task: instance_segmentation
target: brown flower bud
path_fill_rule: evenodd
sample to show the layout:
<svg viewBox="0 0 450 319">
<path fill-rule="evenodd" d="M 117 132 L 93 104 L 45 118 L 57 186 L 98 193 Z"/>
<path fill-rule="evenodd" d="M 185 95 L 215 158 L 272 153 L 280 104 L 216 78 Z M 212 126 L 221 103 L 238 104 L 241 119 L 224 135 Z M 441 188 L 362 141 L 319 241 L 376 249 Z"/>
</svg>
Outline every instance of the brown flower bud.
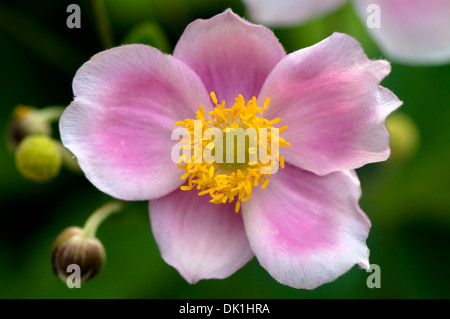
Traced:
<svg viewBox="0 0 450 319">
<path fill-rule="evenodd" d="M 29 135 L 34 134 L 46 135 L 49 136 L 52 132 L 52 128 L 50 124 L 40 115 L 38 110 L 33 107 L 29 106 L 21 105 L 17 105 L 14 110 L 13 114 L 12 119 L 9 125 L 9 137 L 8 142 L 11 149 L 15 149 L 24 138 Z"/>
<path fill-rule="evenodd" d="M 80 268 L 81 277 L 80 279 L 82 283 L 95 277 L 101 270 L 105 262 L 106 256 L 104 248 L 101 242 L 95 238 L 90 238 L 83 236 L 83 229 L 76 227 L 69 227 L 62 232 L 57 238 L 54 243 L 52 251 L 52 264 L 54 273 L 60 277 L 64 282 L 71 273 L 66 271 L 68 271 L 68 266 L 72 264 L 78 265 Z"/>
</svg>

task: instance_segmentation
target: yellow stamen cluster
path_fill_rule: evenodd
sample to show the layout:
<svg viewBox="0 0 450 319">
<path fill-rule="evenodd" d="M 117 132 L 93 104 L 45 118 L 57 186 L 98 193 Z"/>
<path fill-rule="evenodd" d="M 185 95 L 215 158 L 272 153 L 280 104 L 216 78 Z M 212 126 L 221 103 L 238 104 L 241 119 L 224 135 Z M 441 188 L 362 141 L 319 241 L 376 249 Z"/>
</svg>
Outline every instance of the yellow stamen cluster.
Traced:
<svg viewBox="0 0 450 319">
<path fill-rule="evenodd" d="M 278 135 L 289 127 L 286 125 L 278 129 L 272 126 L 281 121 L 280 117 L 270 121 L 262 117 L 263 112 L 268 106 L 270 98 L 266 98 L 263 107 L 258 107 L 255 96 L 246 103 L 243 96 L 239 95 L 235 100 L 234 105 L 229 108 L 225 108 L 225 101 L 219 104 L 214 92 L 211 92 L 211 97 L 216 107 L 206 115 L 204 107 L 200 105 L 200 110 L 196 112 L 196 120 L 192 119 L 176 122 L 176 125 L 185 126 L 185 133 L 189 135 L 191 139 L 181 139 L 183 150 L 190 150 L 190 156 L 182 155 L 179 159 L 177 164 L 179 168 L 187 170 L 182 176 L 183 180 L 189 178 L 186 186 L 181 186 L 181 190 L 190 190 L 195 188 L 200 191 L 198 196 L 209 194 L 211 198 L 210 202 L 216 204 L 236 201 L 235 212 L 239 211 L 241 203 L 250 199 L 252 195 L 252 188 L 258 186 L 261 182 L 263 190 L 268 185 L 271 172 L 276 171 L 279 163 L 280 167 L 284 169 L 284 158 L 278 153 L 278 147 L 270 147 L 274 145 L 283 146 L 291 145 Z M 256 154 L 258 149 L 245 144 L 245 163 L 231 163 L 214 161 L 209 163 L 203 159 L 193 160 L 207 148 L 225 148 L 225 143 L 214 144 L 214 140 L 204 138 L 205 131 L 211 128 L 219 128 L 225 135 L 229 130 L 244 129 L 255 129 L 259 154 L 263 151 L 271 161 L 249 161 L 250 154 Z M 201 141 L 195 133 L 195 123 L 201 123 Z M 266 129 L 264 137 L 260 135 L 261 129 Z M 260 137 L 264 138 L 265 142 L 261 142 Z M 278 134 L 272 133 L 278 130 Z M 235 157 L 237 149 L 235 148 Z"/>
</svg>

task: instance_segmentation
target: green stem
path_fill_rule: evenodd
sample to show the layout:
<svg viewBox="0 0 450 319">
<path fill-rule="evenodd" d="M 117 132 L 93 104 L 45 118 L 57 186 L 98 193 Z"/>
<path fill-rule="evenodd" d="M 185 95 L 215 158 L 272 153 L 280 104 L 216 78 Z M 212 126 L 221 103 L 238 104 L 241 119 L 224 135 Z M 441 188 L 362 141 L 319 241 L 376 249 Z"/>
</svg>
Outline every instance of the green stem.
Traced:
<svg viewBox="0 0 450 319">
<path fill-rule="evenodd" d="M 38 111 L 40 119 L 48 123 L 59 121 L 60 118 L 65 109 L 65 107 L 61 106 L 51 106 L 38 110 Z"/>
<path fill-rule="evenodd" d="M 62 143 L 58 141 L 54 141 L 57 146 L 62 158 L 63 164 L 66 168 L 73 172 L 78 174 L 82 173 L 82 171 L 74 154 L 64 147 Z"/>
<path fill-rule="evenodd" d="M 106 49 L 112 48 L 114 45 L 111 26 L 105 6 L 103 0 L 92 0 L 92 5 L 93 11 L 95 18 L 102 43 L 103 47 Z"/>
<path fill-rule="evenodd" d="M 105 204 L 97 210 L 89 217 L 84 226 L 82 236 L 88 238 L 95 238 L 96 233 L 99 226 L 104 220 L 112 214 L 117 212 L 121 210 L 124 206 L 124 202 L 117 201 L 113 201 Z"/>
</svg>

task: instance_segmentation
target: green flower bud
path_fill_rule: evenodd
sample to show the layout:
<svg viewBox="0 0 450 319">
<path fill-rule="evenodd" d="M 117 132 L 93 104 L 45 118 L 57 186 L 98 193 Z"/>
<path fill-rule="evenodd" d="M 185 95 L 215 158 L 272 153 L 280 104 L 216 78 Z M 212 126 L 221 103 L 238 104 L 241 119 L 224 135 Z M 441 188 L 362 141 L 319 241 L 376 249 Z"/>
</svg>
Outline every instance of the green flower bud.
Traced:
<svg viewBox="0 0 450 319">
<path fill-rule="evenodd" d="M 78 227 L 69 227 L 62 232 L 57 238 L 54 243 L 52 251 L 52 263 L 53 271 L 61 280 L 66 281 L 71 272 L 68 272 L 68 266 L 74 264 L 80 266 L 80 281 L 85 282 L 95 277 L 100 272 L 104 265 L 106 258 L 106 254 L 102 243 L 96 238 L 86 237 L 83 232 L 83 229 Z"/>
<path fill-rule="evenodd" d="M 29 180 L 36 182 L 48 182 L 59 174 L 62 164 L 62 160 L 61 155 L 56 144 L 50 137 L 43 135 L 32 135 L 24 138 L 20 143 L 16 150 L 15 156 L 16 166 L 20 173 Z"/>
<path fill-rule="evenodd" d="M 414 121 L 409 116 L 404 113 L 398 111 L 387 117 L 386 125 L 390 134 L 390 139 L 391 155 L 390 160 L 396 161 L 399 160 L 403 160 L 409 158 L 415 154 L 420 144 L 420 133 Z"/>
</svg>

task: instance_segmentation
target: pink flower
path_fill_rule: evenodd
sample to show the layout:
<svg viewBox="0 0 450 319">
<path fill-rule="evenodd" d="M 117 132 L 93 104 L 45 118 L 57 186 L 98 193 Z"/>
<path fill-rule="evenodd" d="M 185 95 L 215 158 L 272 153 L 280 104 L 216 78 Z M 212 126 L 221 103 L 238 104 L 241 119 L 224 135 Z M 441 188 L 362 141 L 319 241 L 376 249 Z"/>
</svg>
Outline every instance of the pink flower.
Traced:
<svg viewBox="0 0 450 319">
<path fill-rule="evenodd" d="M 373 38 L 388 57 L 397 61 L 412 64 L 438 64 L 450 62 L 450 0 L 354 0 L 353 4 L 362 21 Z M 243 0 L 249 11 L 250 17 L 255 21 L 271 26 L 283 26 L 303 23 L 310 19 L 326 13 L 343 4 L 346 0 L 281 0 L 277 1 L 267 0 Z M 380 23 L 379 27 L 367 25 L 366 21 L 372 19 L 371 14 L 375 13 L 379 7 Z M 379 6 L 374 11 L 374 5 Z"/>
<path fill-rule="evenodd" d="M 315 45 L 287 55 L 270 29 L 246 22 L 229 10 L 208 20 L 197 20 L 187 27 L 171 57 L 147 45 L 125 45 L 99 53 L 79 69 L 73 81 L 74 100 L 63 114 L 60 124 L 62 141 L 76 156 L 87 178 L 103 192 L 122 200 L 150 200 L 150 217 L 152 230 L 164 260 L 177 269 L 188 282 L 194 283 L 202 279 L 228 277 L 255 256 L 263 267 L 280 283 L 294 287 L 311 289 L 335 279 L 358 263 L 367 269 L 369 252 L 365 243 L 371 224 L 358 205 L 361 192 L 359 181 L 354 169 L 371 162 L 384 161 L 389 155 L 389 136 L 385 126 L 386 116 L 402 104 L 395 95 L 378 83 L 390 72 L 389 62 L 368 60 L 356 40 L 346 35 L 337 33 Z M 217 198 L 235 198 L 220 204 L 212 204 L 209 196 L 198 196 L 198 192 L 217 180 L 219 173 L 230 179 L 231 172 L 218 164 L 213 172 L 199 175 L 204 167 L 200 163 L 196 183 L 203 185 L 200 190 L 181 190 L 180 185 L 189 188 L 181 178 L 189 168 L 171 161 L 171 151 L 177 141 L 171 141 L 171 133 L 182 122 L 212 112 L 215 102 L 209 95 L 214 90 L 219 103 L 223 100 L 230 107 L 237 97 L 251 103 L 261 106 L 271 98 L 263 117 L 270 119 L 280 118 L 279 127 L 289 128 L 280 134 L 291 146 L 280 148 L 280 166 L 285 168 L 270 176 L 270 183 L 261 188 L 248 183 L 251 166 L 241 167 L 244 182 L 227 193 L 218 191 Z M 241 119 L 253 118 L 256 124 L 261 116 L 244 115 Z M 243 203 L 238 213 L 234 213 L 237 201 Z"/>
</svg>

